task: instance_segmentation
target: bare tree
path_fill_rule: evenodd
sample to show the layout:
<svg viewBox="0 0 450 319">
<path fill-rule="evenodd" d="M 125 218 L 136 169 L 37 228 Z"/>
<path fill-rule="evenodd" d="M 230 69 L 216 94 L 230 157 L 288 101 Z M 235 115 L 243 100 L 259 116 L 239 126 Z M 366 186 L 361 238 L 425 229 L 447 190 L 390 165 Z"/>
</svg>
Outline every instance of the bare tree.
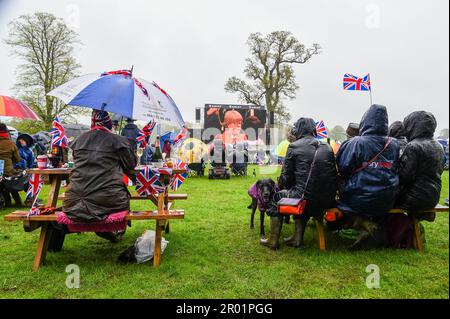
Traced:
<svg viewBox="0 0 450 319">
<path fill-rule="evenodd" d="M 252 82 L 247 82 L 236 77 L 229 78 L 225 85 L 225 91 L 233 93 L 238 93 L 241 100 L 247 103 L 259 105 L 265 105 L 269 112 L 273 112 L 277 121 L 284 122 L 290 120 L 290 115 L 283 104 L 284 98 L 294 99 L 299 86 L 295 82 L 294 64 L 304 64 L 315 55 L 320 53 L 321 48 L 319 44 L 313 44 L 311 48 L 306 48 L 304 44 L 300 43 L 289 31 L 276 31 L 269 34 L 264 37 L 261 33 L 254 33 L 250 34 L 247 43 L 250 49 L 250 57 L 246 59 L 247 64 L 244 70 L 244 74 Z"/>
<path fill-rule="evenodd" d="M 19 57 L 25 62 L 17 67 L 17 79 L 14 88 L 16 94 L 36 112 L 44 122 L 46 127 L 50 129 L 54 116 L 71 117 L 85 112 L 80 108 L 73 108 L 52 97 L 46 95 L 51 90 L 76 76 L 80 67 L 74 56 L 74 45 L 79 44 L 78 34 L 66 26 L 63 20 L 49 13 L 37 12 L 32 15 L 23 15 L 9 24 L 9 36 L 4 42 L 12 47 L 12 54 Z"/>
</svg>

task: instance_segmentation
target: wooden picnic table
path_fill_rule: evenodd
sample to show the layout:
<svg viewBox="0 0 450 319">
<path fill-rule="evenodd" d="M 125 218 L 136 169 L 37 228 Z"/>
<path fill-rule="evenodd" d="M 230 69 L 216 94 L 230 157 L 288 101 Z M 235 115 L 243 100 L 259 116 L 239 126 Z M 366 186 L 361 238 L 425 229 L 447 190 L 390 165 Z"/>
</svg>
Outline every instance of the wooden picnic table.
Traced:
<svg viewBox="0 0 450 319">
<path fill-rule="evenodd" d="M 157 206 L 157 210 L 143 211 L 131 211 L 126 217 L 127 220 L 156 220 L 155 244 L 153 261 L 154 269 L 160 265 L 161 251 L 162 234 L 165 229 L 168 233 L 169 220 L 174 219 L 184 219 L 184 210 L 172 210 L 174 199 L 187 199 L 187 195 L 181 194 L 169 194 L 167 185 L 164 192 L 158 195 L 151 195 L 144 197 L 134 196 L 130 199 L 147 199 Z M 49 226 L 49 222 L 55 222 L 57 218 L 56 214 L 29 216 L 28 211 L 16 211 L 5 216 L 5 221 L 22 221 L 26 232 L 32 231 L 40 227 L 41 231 L 34 263 L 34 271 L 38 270 L 41 264 L 45 263 L 45 259 L 51 234 L 51 230 Z M 47 199 L 46 207 L 56 207 L 59 195 L 62 180 L 70 178 L 71 168 L 40 169 L 34 168 L 26 171 L 30 174 L 49 175 L 50 183 L 50 190 Z M 187 171 L 183 169 L 173 169 L 171 174 L 182 174 Z M 168 185 L 171 175 L 163 175 L 164 183 Z M 129 173 L 134 174 L 138 172 L 139 167 Z"/>
</svg>

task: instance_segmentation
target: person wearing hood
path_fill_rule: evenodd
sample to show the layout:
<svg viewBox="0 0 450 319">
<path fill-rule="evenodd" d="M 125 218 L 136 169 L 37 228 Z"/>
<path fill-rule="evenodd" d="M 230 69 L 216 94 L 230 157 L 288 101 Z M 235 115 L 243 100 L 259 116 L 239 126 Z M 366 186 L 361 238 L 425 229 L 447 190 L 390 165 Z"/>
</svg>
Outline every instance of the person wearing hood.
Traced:
<svg viewBox="0 0 450 319">
<path fill-rule="evenodd" d="M 360 135 L 348 140 L 342 144 L 336 158 L 341 181 L 338 207 L 344 214 L 353 219 L 362 220 L 370 231 L 368 238 L 375 234 L 371 232 L 378 229 L 379 224 L 385 215 L 394 205 L 398 191 L 399 181 L 397 170 L 399 155 L 399 145 L 397 140 L 388 137 L 388 116 L 386 107 L 381 105 L 372 105 L 362 118 L 360 125 Z"/>
<path fill-rule="evenodd" d="M 299 247 L 303 245 L 303 238 L 306 225 L 311 216 L 321 216 L 327 208 L 335 207 L 335 202 L 337 186 L 337 173 L 335 159 L 333 151 L 329 145 L 321 143 L 316 139 L 316 126 L 314 120 L 310 118 L 300 118 L 296 123 L 292 132 L 297 140 L 289 145 L 281 175 L 279 179 L 283 181 L 283 189 L 274 195 L 274 200 L 269 203 L 267 214 L 270 218 L 270 234 L 268 239 L 262 239 L 261 244 L 265 245 L 275 250 L 279 247 L 279 241 L 282 225 L 283 215 L 278 214 L 277 203 L 282 198 L 301 198 L 303 194 L 307 202 L 305 210 L 302 215 L 294 217 L 295 227 L 295 233 L 289 238 L 285 239 L 285 243 L 290 246 Z M 309 173 L 310 177 L 308 182 Z"/>
<path fill-rule="evenodd" d="M 127 123 L 121 132 L 121 136 L 123 136 L 127 138 L 130 142 L 133 148 L 133 150 L 137 150 L 137 143 L 136 139 L 138 136 L 140 131 L 136 124 L 135 124 L 133 119 L 129 118 L 126 119 Z"/>
<path fill-rule="evenodd" d="M 405 135 L 404 129 L 403 122 L 399 121 L 394 121 L 389 127 L 388 132 L 388 136 L 395 138 L 396 138 L 399 144 L 400 152 L 400 156 L 401 156 L 408 142 Z"/>
<path fill-rule="evenodd" d="M 400 159 L 399 169 L 400 181 L 400 193 L 396 205 L 400 208 L 413 211 L 421 211 L 434 208 L 439 202 L 441 190 L 441 177 L 444 167 L 444 153 L 439 143 L 433 139 L 434 134 L 437 124 L 435 117 L 431 113 L 423 111 L 418 111 L 410 114 L 403 120 L 405 135 L 408 140 L 408 142 Z M 420 216 L 427 220 L 433 221 L 435 216 L 434 214 Z"/>
<path fill-rule="evenodd" d="M 32 150 L 30 149 L 32 148 L 34 144 L 34 140 L 33 139 L 30 135 L 26 134 L 20 134 L 17 139 L 16 144 L 18 148 L 21 159 L 21 161 L 15 164 L 15 168 L 23 170 L 29 169 L 33 168 L 34 164 L 34 155 Z"/>
</svg>

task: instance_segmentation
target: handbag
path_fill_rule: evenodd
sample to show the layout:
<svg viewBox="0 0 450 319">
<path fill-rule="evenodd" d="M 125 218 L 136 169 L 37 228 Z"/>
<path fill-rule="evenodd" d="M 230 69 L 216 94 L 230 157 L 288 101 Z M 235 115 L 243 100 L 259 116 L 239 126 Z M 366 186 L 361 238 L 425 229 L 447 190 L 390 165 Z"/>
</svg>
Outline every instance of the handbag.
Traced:
<svg viewBox="0 0 450 319">
<path fill-rule="evenodd" d="M 24 172 L 19 175 L 8 177 L 4 177 L 3 180 L 4 189 L 7 191 L 18 191 L 16 192 L 24 191 L 25 187 L 25 185 L 29 182 L 29 178 L 28 174 Z"/>
<path fill-rule="evenodd" d="M 310 169 L 301 198 L 283 198 L 278 201 L 277 206 L 279 214 L 288 215 L 302 215 L 306 207 L 308 201 L 304 198 L 305 194 L 307 188 L 311 177 L 312 171 L 315 165 L 317 154 L 320 146 L 317 146 Z"/>
</svg>

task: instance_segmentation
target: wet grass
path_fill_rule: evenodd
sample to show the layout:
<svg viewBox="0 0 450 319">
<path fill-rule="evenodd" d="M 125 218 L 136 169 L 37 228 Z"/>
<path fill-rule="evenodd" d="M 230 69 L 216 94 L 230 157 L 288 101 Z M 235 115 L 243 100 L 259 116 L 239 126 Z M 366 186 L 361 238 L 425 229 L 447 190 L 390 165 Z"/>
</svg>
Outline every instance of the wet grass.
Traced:
<svg viewBox="0 0 450 319">
<path fill-rule="evenodd" d="M 34 274 L 32 267 L 39 231 L 24 233 L 21 223 L 5 222 L 2 217 L 14 209 L 3 209 L 0 213 L 0 298 L 7 298 L 449 298 L 449 225 L 448 214 L 439 214 L 434 223 L 424 223 L 427 237 L 426 251 L 422 254 L 412 250 L 395 250 L 387 249 L 357 252 L 347 251 L 349 242 L 332 234 L 328 234 L 328 251 L 319 252 L 314 227 L 311 222 L 305 234 L 306 249 L 298 249 L 282 246 L 279 251 L 273 252 L 259 245 L 259 231 L 249 229 L 250 212 L 246 207 L 249 203 L 247 189 L 255 180 L 250 166 L 248 177 L 236 177 L 229 180 L 212 180 L 196 177 L 189 178 L 179 191 L 189 193 L 189 200 L 177 202 L 176 207 L 186 209 L 186 219 L 171 222 L 171 232 L 164 237 L 170 242 L 158 270 L 154 270 L 150 263 L 135 265 L 121 265 L 116 263 L 117 256 L 147 229 L 154 229 L 154 221 L 134 222 L 121 243 L 111 244 L 93 234 L 72 234 L 66 237 L 63 251 L 59 253 L 48 253 L 47 264 Z M 381 274 L 381 289 L 368 289 L 365 284 L 368 264 L 378 264 Z M 81 272 L 80 289 L 70 289 L 66 287 L 66 267 L 70 264 L 78 264 Z M 258 176 L 275 177 L 279 173 L 267 168 L 256 168 Z M 448 196 L 448 172 L 444 172 L 442 200 Z M 132 203 L 133 209 L 148 209 L 149 203 L 138 201 Z M 283 226 L 283 236 L 288 236 L 293 230 L 293 224 Z M 43 199 L 49 188 L 45 186 Z"/>
</svg>

